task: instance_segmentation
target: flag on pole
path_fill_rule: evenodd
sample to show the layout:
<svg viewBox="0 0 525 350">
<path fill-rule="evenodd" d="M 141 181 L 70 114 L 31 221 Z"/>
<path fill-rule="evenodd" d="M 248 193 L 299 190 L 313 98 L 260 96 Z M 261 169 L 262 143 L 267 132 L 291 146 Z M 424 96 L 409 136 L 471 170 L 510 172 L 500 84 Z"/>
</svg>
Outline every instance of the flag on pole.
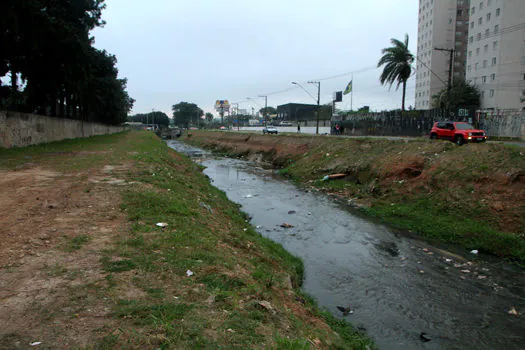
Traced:
<svg viewBox="0 0 525 350">
<path fill-rule="evenodd" d="M 343 94 L 345 95 L 351 92 L 352 92 L 352 80 L 347 84 L 346 89 L 345 89 Z"/>
</svg>

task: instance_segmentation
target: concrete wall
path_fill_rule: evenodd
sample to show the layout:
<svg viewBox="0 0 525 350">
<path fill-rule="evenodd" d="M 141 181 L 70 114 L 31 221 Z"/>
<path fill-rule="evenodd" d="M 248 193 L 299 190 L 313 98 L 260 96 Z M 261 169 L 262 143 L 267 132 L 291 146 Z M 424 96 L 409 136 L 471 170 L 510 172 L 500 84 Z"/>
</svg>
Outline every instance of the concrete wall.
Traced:
<svg viewBox="0 0 525 350">
<path fill-rule="evenodd" d="M 6 148 L 17 147 L 22 147 L 30 145 L 68 139 L 115 133 L 125 130 L 120 126 L 112 126 L 89 122 L 83 122 L 78 120 L 58 118 L 14 112 L 0 111 L 0 147 Z"/>
</svg>

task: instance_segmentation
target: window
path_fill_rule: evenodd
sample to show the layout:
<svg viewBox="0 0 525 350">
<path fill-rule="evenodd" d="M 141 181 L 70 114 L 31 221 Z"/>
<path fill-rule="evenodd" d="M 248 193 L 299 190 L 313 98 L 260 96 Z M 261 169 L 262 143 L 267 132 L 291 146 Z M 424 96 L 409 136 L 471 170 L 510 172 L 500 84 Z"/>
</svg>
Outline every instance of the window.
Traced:
<svg viewBox="0 0 525 350">
<path fill-rule="evenodd" d="M 467 67 L 467 71 L 470 72 L 471 72 L 471 65 L 468 65 Z"/>
<path fill-rule="evenodd" d="M 473 29 L 475 24 L 475 23 L 473 20 L 470 24 L 470 28 Z"/>
<path fill-rule="evenodd" d="M 491 30 L 487 29 L 485 31 L 485 38 L 488 38 L 490 35 L 490 31 Z"/>
<path fill-rule="evenodd" d="M 482 76 L 482 83 L 486 83 L 486 76 Z"/>
<path fill-rule="evenodd" d="M 484 98 L 485 92 L 486 91 L 481 91 L 481 98 Z"/>
<path fill-rule="evenodd" d="M 499 25 L 495 25 L 494 28 L 494 34 L 497 34 L 499 31 Z"/>
<path fill-rule="evenodd" d="M 481 33 L 478 33 L 476 36 L 476 41 L 479 41 L 481 38 Z"/>
<path fill-rule="evenodd" d="M 475 7 L 474 5 L 471 9 L 471 15 L 475 14 Z"/>
<path fill-rule="evenodd" d="M 480 10 L 484 9 L 483 8 L 483 2 L 480 2 L 479 7 Z"/>
<path fill-rule="evenodd" d="M 478 69 L 478 67 L 479 63 L 477 61 L 475 64 L 475 71 L 479 70 Z"/>
<path fill-rule="evenodd" d="M 463 32 L 459 31 L 456 31 L 455 34 L 457 36 L 461 36 Z"/>
<path fill-rule="evenodd" d="M 487 53 L 488 51 L 488 44 L 484 45 L 484 53 Z"/>
<path fill-rule="evenodd" d="M 473 41 L 473 36 L 470 36 L 469 39 L 469 43 L 472 43 Z"/>
<path fill-rule="evenodd" d="M 493 57 L 492 60 L 492 65 L 495 66 L 497 62 L 497 61 L 496 57 Z"/>
<path fill-rule="evenodd" d="M 496 11 L 496 16 L 499 16 L 500 14 L 500 8 L 497 8 Z"/>
<path fill-rule="evenodd" d="M 476 56 L 479 56 L 480 50 L 480 48 L 477 48 L 476 51 Z"/>
<path fill-rule="evenodd" d="M 494 81 L 495 79 L 495 73 L 491 74 L 491 81 Z"/>
<path fill-rule="evenodd" d="M 457 16 L 462 16 L 463 14 L 463 10 L 462 9 L 458 9 L 457 12 Z"/>
<path fill-rule="evenodd" d="M 486 17 L 486 21 L 489 22 L 491 18 L 491 13 L 489 13 L 491 12 L 487 13 Z"/>
<path fill-rule="evenodd" d="M 494 97 L 494 91 L 492 88 L 490 91 L 490 97 Z"/>
<path fill-rule="evenodd" d="M 456 22 L 456 26 L 462 26 L 463 25 L 463 21 L 459 20 L 457 21 Z"/>
<path fill-rule="evenodd" d="M 483 21 L 483 19 L 484 18 L 480 17 L 478 19 L 478 25 L 482 25 Z"/>
<path fill-rule="evenodd" d="M 449 18 L 449 23 L 447 24 L 452 24 L 453 20 L 452 22 L 452 18 Z"/>
<path fill-rule="evenodd" d="M 468 53 L 468 57 L 471 58 L 472 56 L 472 51 L 469 51 Z"/>
<path fill-rule="evenodd" d="M 483 68 L 486 68 L 487 66 L 487 60 L 483 60 Z"/>
</svg>

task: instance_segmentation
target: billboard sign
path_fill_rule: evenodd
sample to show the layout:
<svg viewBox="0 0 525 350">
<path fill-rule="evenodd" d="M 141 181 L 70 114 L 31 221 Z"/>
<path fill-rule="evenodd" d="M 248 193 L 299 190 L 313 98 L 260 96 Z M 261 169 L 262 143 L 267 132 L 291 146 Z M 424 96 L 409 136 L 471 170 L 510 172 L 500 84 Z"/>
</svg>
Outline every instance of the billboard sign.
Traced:
<svg viewBox="0 0 525 350">
<path fill-rule="evenodd" d="M 230 108 L 230 106 L 228 100 L 216 100 L 215 105 L 215 107 L 216 111 L 221 112 L 219 111 L 228 112 Z"/>
</svg>

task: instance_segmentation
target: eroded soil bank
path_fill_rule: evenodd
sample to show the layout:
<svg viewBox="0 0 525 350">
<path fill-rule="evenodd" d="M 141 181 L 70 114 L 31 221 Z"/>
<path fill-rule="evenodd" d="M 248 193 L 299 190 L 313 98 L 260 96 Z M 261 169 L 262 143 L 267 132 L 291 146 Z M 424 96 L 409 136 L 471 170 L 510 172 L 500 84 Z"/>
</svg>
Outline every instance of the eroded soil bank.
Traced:
<svg viewBox="0 0 525 350">
<path fill-rule="evenodd" d="M 225 132 L 206 132 L 196 131 L 184 136 L 185 140 L 229 155 L 267 161 L 282 169 L 281 173 L 287 175 L 300 184 L 328 192 L 360 208 L 369 215 L 377 217 L 395 227 L 432 240 L 458 244 L 467 249 L 502 257 L 521 264 L 525 263 L 525 152 L 521 148 L 499 144 L 471 144 L 460 147 L 445 141 L 416 140 L 412 141 L 377 139 L 354 139 L 329 136 L 279 135 L 266 135 Z M 345 174 L 341 178 L 325 181 L 321 179 L 330 174 Z"/>
</svg>

